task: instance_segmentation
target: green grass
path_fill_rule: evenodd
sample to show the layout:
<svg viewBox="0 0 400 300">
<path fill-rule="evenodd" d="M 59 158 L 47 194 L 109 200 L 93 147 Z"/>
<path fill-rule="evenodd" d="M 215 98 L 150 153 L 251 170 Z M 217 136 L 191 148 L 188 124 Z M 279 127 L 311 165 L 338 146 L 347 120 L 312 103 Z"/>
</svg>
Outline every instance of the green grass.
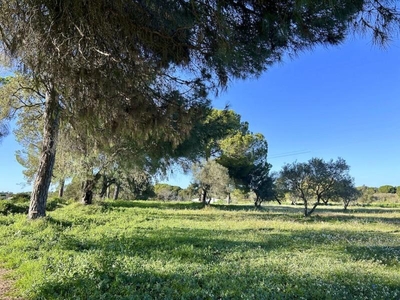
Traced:
<svg viewBox="0 0 400 300">
<path fill-rule="evenodd" d="M 76 203 L 70 204 L 53 201 L 54 210 L 49 212 L 46 219 L 30 222 L 23 213 L 11 213 L 0 215 L 0 260 L 5 267 L 14 270 L 17 290 L 24 299 L 400 299 L 400 209 L 357 207 L 343 214 L 340 207 L 320 207 L 310 219 L 302 217 L 302 207 L 266 205 L 260 211 L 244 205 L 230 206 L 218 205 L 203 209 L 198 204 L 127 201 L 108 202 L 85 207 Z"/>
</svg>

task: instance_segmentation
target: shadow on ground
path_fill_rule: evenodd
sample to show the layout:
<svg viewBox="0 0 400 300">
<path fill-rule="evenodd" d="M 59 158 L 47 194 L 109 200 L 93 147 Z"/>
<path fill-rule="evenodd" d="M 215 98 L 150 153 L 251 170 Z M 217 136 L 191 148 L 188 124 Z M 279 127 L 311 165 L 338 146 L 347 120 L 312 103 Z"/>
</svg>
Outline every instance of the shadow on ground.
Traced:
<svg viewBox="0 0 400 300">
<path fill-rule="evenodd" d="M 365 233 L 359 238 L 345 231 L 337 230 L 317 233 L 308 231 L 284 232 L 269 228 L 254 230 L 227 230 L 172 228 L 155 229 L 147 228 L 138 228 L 128 236 L 122 235 L 94 237 L 77 240 L 72 236 L 66 235 L 60 239 L 59 246 L 61 251 L 74 252 L 78 255 L 88 254 L 88 267 L 75 273 L 62 271 L 58 276 L 59 266 L 52 262 L 46 271 L 53 276 L 39 285 L 34 299 L 244 299 L 351 299 L 380 299 L 379 296 L 387 295 L 386 299 L 392 299 L 399 287 L 380 275 L 365 271 L 347 269 L 332 271 L 327 270 L 325 274 L 316 274 L 308 270 L 292 269 L 283 262 L 267 259 L 274 253 L 298 253 L 316 250 L 341 251 L 344 244 L 348 251 L 342 254 L 361 260 L 375 260 L 378 253 L 382 259 L 392 254 L 392 259 L 385 262 L 390 266 L 394 266 L 400 255 L 398 247 L 377 247 L 371 250 L 361 242 L 373 239 L 375 233 Z M 254 241 L 249 241 L 248 237 L 249 233 L 256 237 Z M 389 239 L 391 234 L 383 234 L 382 238 Z M 351 244 L 346 240 L 352 239 Z"/>
</svg>

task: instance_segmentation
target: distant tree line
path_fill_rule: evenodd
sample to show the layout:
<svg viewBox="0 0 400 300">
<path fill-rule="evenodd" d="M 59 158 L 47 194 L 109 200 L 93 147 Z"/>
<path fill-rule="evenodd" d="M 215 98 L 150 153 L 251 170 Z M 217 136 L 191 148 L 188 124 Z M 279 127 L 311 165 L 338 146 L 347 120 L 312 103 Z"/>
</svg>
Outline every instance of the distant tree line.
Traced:
<svg viewBox="0 0 400 300">
<path fill-rule="evenodd" d="M 11 198 L 13 195 L 13 193 L 9 192 L 0 192 L 0 200 Z"/>
</svg>

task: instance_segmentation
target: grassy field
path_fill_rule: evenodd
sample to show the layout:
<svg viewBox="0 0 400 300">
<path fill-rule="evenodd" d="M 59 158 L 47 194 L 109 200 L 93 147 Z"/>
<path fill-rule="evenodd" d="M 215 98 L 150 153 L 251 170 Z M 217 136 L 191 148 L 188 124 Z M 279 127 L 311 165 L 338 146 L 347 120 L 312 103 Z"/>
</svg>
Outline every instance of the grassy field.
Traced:
<svg viewBox="0 0 400 300">
<path fill-rule="evenodd" d="M 217 205 L 203 209 L 198 204 L 127 201 L 106 202 L 84 207 L 76 203 L 61 205 L 54 201 L 46 219 L 33 222 L 28 222 L 24 213 L 0 215 L 0 262 L 5 268 L 12 269 L 18 294 L 25 299 L 400 299 L 400 208 L 359 208 L 343 213 L 341 207 L 320 207 L 311 218 L 303 218 L 301 207 L 268 205 L 257 211 L 250 206 L 231 206 Z"/>
</svg>

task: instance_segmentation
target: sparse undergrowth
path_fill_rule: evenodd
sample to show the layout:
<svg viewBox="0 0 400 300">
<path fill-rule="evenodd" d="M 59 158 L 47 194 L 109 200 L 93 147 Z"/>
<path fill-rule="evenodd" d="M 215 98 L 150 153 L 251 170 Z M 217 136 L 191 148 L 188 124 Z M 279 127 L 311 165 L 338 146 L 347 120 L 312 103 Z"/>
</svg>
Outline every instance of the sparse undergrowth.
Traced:
<svg viewBox="0 0 400 300">
<path fill-rule="evenodd" d="M 218 205 L 203 209 L 197 204 L 126 201 L 109 201 L 95 206 L 82 206 L 76 203 L 70 204 L 57 200 L 45 219 L 29 222 L 23 213 L 0 215 L 0 262 L 10 269 L 14 269 L 19 295 L 27 299 L 400 299 L 400 208 L 355 208 L 343 213 L 340 207 L 322 207 L 310 218 L 302 218 L 302 207 L 268 205 L 257 211 L 250 206 L 230 206 Z"/>
</svg>

